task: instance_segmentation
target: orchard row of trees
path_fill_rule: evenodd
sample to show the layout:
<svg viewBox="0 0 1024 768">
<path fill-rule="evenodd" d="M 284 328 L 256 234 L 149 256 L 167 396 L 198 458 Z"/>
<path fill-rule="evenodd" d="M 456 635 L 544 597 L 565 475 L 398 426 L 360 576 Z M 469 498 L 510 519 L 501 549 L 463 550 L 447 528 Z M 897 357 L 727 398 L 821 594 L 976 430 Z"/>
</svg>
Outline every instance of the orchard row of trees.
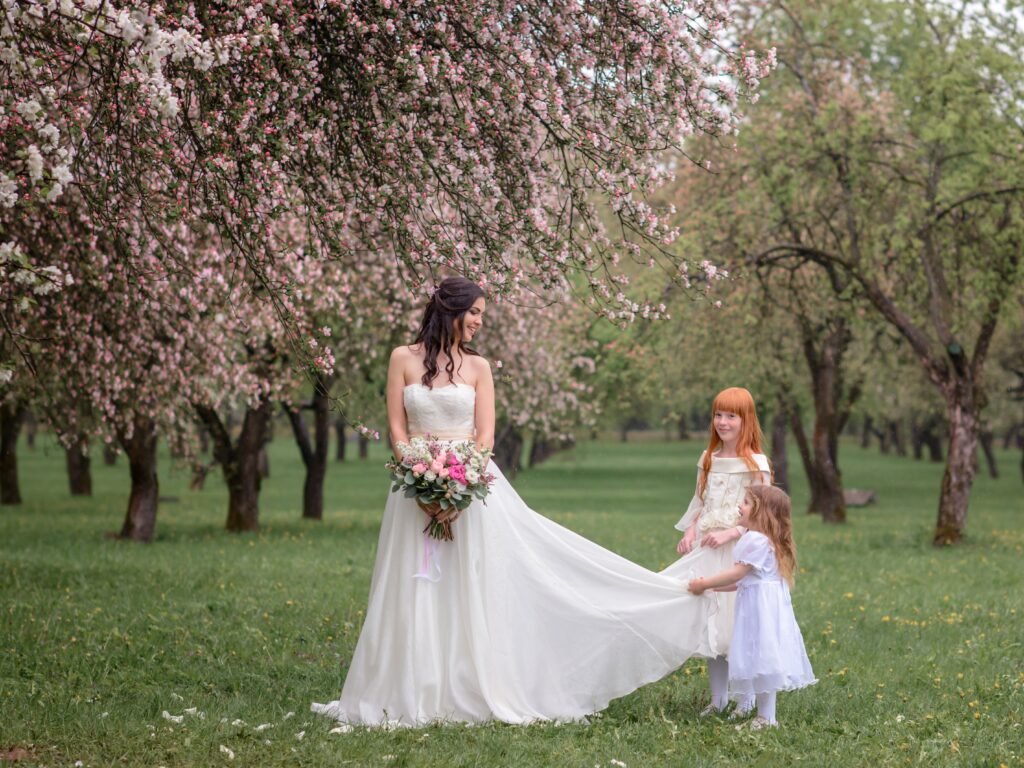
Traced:
<svg viewBox="0 0 1024 768">
<path fill-rule="evenodd" d="M 679 210 L 683 246 L 702 253 L 737 279 L 719 296 L 725 305 L 719 314 L 677 310 L 677 322 L 653 333 L 637 329 L 632 338 L 650 334 L 647 357 L 665 362 L 664 379 L 648 381 L 647 400 L 678 387 L 706 392 L 733 382 L 746 382 L 779 421 L 792 427 L 812 489 L 811 508 L 831 522 L 845 520 L 838 437 L 853 415 L 891 441 L 893 425 L 904 421 L 945 460 L 935 535 L 937 545 L 958 542 L 964 534 L 979 441 L 998 427 L 1014 439 L 1024 421 L 1024 294 L 1020 285 L 1024 231 L 1024 67 L 1018 53 L 1024 40 L 1019 15 L 981 3 L 860 1 L 840 4 L 777 2 L 751 9 L 744 23 L 752 38 L 779 46 L 779 68 L 763 83 L 759 102 L 749 111 L 735 148 L 707 173 L 684 165 L 669 197 Z M 936 431 L 949 435 L 944 452 L 934 446 Z"/>
<path fill-rule="evenodd" d="M 528 430 L 555 441 L 567 437 L 566 424 L 577 420 L 577 352 L 569 342 L 531 348 L 530 340 L 559 337 L 565 308 L 584 301 L 590 311 L 620 322 L 661 315 L 663 307 L 630 289 L 620 260 L 655 265 L 681 286 L 707 279 L 669 247 L 676 234 L 667 217 L 650 207 L 647 194 L 669 177 L 661 155 L 693 135 L 729 135 L 741 118 L 736 107 L 772 66 L 772 54 L 736 45 L 726 2 L 690 7 L 631 2 L 370 2 L 299 0 L 256 5 L 209 0 L 152 4 L 90 0 L 4 0 L 0 9 L 0 381 L 5 493 L 13 494 L 13 442 L 26 404 L 81 457 L 94 441 L 121 446 L 131 467 L 132 488 L 122 536 L 151 539 L 158 495 L 155 454 L 158 436 L 182 456 L 194 451 L 197 422 L 210 439 L 229 491 L 228 529 L 249 530 L 258 526 L 258 452 L 269 415 L 279 406 L 288 411 L 307 470 L 305 514 L 320 515 L 330 398 L 352 419 L 380 397 L 381 364 L 392 345 L 408 340 L 415 308 L 440 275 L 456 271 L 479 281 L 495 299 L 537 305 L 528 322 L 506 311 L 494 322 L 507 340 L 504 429 L 512 438 Z M 297 413 L 308 406 L 315 413 L 311 434 Z M 607 228 L 600 213 L 614 209 L 615 228 Z"/>
<path fill-rule="evenodd" d="M 341 407 L 352 422 L 380 407 L 382 368 L 389 348 L 408 339 L 418 306 L 437 276 L 455 271 L 480 281 L 499 305 L 487 334 L 490 357 L 503 361 L 499 455 L 511 463 L 530 434 L 538 457 L 571 439 L 573 425 L 592 423 L 597 409 L 624 423 L 659 409 L 679 416 L 722 386 L 743 382 L 794 435 L 813 489 L 812 508 L 834 523 L 845 519 L 837 436 L 857 413 L 884 422 L 921 418 L 922 432 L 948 431 L 935 541 L 952 544 L 963 536 L 983 419 L 1015 424 L 1009 389 L 1020 386 L 1022 189 L 1021 29 L 1012 9 L 967 3 L 867 0 L 835 5 L 769 2 L 731 12 L 727 3 L 364 3 L 304 0 L 247 8 L 208 0 L 137 8 L 92 0 L 5 0 L 0 28 L 0 158 L 0 391 L 6 447 L 26 403 L 80 453 L 90 441 L 121 446 L 131 465 L 132 491 L 123 534 L 140 540 L 152 537 L 157 495 L 154 448 L 159 435 L 188 457 L 201 425 L 230 490 L 228 529 L 258 526 L 258 453 L 271 413 L 286 411 L 307 469 L 304 514 L 320 515 L 330 409 Z"/>
</svg>

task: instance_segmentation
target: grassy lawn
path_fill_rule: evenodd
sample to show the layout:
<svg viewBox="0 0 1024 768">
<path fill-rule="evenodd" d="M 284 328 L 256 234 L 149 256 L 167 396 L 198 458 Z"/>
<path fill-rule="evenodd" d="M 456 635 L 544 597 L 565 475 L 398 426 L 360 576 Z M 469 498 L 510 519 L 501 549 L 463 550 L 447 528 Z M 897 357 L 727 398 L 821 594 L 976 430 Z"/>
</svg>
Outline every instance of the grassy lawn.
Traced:
<svg viewBox="0 0 1024 768">
<path fill-rule="evenodd" d="M 441 727 L 408 731 L 331 734 L 332 722 L 309 714 L 309 702 L 336 698 L 361 625 L 386 484 L 379 445 L 367 461 L 332 466 L 327 480 L 327 519 L 319 524 L 300 521 L 302 467 L 294 445 L 283 434 L 271 446 L 271 473 L 261 498 L 264 529 L 258 536 L 225 534 L 226 494 L 219 476 L 212 473 L 203 492 L 189 492 L 187 475 L 163 461 L 158 541 L 144 546 L 110 541 L 103 534 L 119 529 L 126 501 L 127 467 L 94 465 L 94 497 L 85 500 L 68 497 L 62 454 L 43 438 L 34 452 L 20 450 L 23 507 L 0 509 L 0 754 L 17 747 L 30 753 L 18 765 L 259 766 L 630 766 L 771 766 L 1024 765 L 1024 506 L 1017 454 L 1001 453 L 1003 479 L 979 478 L 973 492 L 967 544 L 939 551 L 930 546 L 941 467 L 844 445 L 841 457 L 847 486 L 876 488 L 879 504 L 851 511 L 847 526 L 828 526 L 800 513 L 796 533 L 800 566 L 793 602 L 820 684 L 779 698 L 780 730 L 742 735 L 723 720 L 698 721 L 696 714 L 707 697 L 703 664 L 693 660 L 675 675 L 619 700 L 588 725 Z M 586 443 L 519 477 L 517 488 L 535 509 L 647 567 L 659 568 L 672 560 L 676 536 L 672 527 L 692 494 L 699 443 Z M 806 487 L 796 476 L 796 507 L 806 504 Z"/>
</svg>

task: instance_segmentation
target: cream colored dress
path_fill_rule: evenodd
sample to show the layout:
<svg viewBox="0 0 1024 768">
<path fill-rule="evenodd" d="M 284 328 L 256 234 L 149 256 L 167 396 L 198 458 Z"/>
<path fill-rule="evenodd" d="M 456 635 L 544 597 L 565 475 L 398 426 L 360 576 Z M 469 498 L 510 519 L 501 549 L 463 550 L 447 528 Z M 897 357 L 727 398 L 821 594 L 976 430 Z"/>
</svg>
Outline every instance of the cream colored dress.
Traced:
<svg viewBox="0 0 1024 768">
<path fill-rule="evenodd" d="M 706 597 L 691 595 L 680 581 L 648 570 L 605 549 L 530 509 L 492 462 L 488 470 L 495 478 L 485 502 L 474 501 L 454 523 L 454 540 L 437 542 L 424 536 L 425 515 L 413 500 L 396 491 L 387 496 L 365 621 L 346 673 L 339 700 L 311 707 L 347 725 L 420 726 L 439 721 L 528 723 L 539 720 L 575 720 L 602 709 L 612 700 L 675 671 L 692 655 L 708 655 L 706 628 L 715 605 Z M 474 434 L 475 389 L 463 384 L 433 388 L 415 384 L 405 387 L 404 400 L 411 435 L 427 433 L 449 441 L 468 439 Z"/>
<path fill-rule="evenodd" d="M 663 575 L 684 579 L 713 575 L 734 565 L 733 552 L 735 540 L 713 549 L 702 545 L 704 537 L 711 532 L 735 527 L 739 519 L 739 506 L 743 499 L 747 487 L 754 484 L 771 484 L 771 470 L 767 457 L 762 454 L 752 454 L 758 469 L 753 471 L 742 458 L 723 458 L 713 455 L 703 499 L 696 492 L 686 512 L 675 527 L 684 533 L 696 519 L 698 535 L 693 550 L 662 571 Z M 715 592 L 706 592 L 717 608 L 707 627 L 709 645 L 713 650 L 712 656 L 727 655 L 734 625 L 735 592 Z M 698 461 L 698 487 L 702 469 L 705 451 Z"/>
</svg>

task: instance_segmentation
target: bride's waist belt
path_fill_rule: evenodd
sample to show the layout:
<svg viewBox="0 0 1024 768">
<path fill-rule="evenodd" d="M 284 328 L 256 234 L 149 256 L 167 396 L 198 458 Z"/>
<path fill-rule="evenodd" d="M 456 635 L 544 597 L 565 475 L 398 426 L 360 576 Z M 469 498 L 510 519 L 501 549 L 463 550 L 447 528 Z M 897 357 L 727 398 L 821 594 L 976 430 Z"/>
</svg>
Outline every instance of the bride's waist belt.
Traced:
<svg viewBox="0 0 1024 768">
<path fill-rule="evenodd" d="M 412 437 L 429 437 L 437 440 L 452 441 L 471 441 L 475 440 L 475 436 L 464 431 L 438 430 L 430 430 L 426 432 L 416 432 L 409 435 Z"/>
</svg>

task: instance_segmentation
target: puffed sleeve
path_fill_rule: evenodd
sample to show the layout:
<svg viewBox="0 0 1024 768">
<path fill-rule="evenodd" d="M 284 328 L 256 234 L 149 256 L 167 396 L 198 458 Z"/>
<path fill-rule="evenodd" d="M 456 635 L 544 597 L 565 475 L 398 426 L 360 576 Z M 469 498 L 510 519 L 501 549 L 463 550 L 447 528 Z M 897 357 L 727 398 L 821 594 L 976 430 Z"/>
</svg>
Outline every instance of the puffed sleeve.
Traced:
<svg viewBox="0 0 1024 768">
<path fill-rule="evenodd" d="M 695 492 L 684 515 L 675 526 L 676 529 L 685 533 L 698 517 L 703 509 L 703 501 L 699 494 L 700 480 L 703 475 L 703 459 L 706 451 L 702 453 L 698 463 L 698 468 L 697 483 L 695 488 Z"/>
<path fill-rule="evenodd" d="M 746 564 L 751 566 L 760 573 L 771 572 L 775 567 L 775 554 L 769 539 L 761 533 L 754 531 L 748 531 L 737 541 L 733 553 L 733 562 Z"/>
<path fill-rule="evenodd" d="M 760 473 L 760 484 L 767 485 L 771 485 L 772 469 L 768 457 L 764 454 L 756 453 L 752 455 L 755 462 Z"/>
</svg>

